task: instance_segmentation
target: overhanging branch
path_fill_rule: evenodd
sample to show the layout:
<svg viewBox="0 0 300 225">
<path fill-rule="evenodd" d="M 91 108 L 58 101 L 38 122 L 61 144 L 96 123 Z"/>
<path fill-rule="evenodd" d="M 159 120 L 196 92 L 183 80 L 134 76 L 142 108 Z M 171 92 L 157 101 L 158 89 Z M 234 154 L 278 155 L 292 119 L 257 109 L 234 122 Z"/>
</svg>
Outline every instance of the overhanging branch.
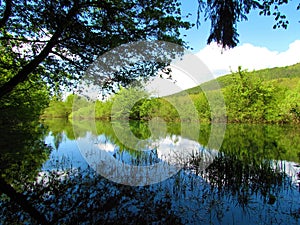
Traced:
<svg viewBox="0 0 300 225">
<path fill-rule="evenodd" d="M 65 28 L 71 23 L 72 19 L 78 12 L 79 8 L 77 4 L 70 10 L 70 11 L 63 22 L 60 28 L 56 30 L 41 52 L 37 56 L 21 69 L 18 73 L 2 86 L 0 88 L 0 98 L 9 93 L 20 83 L 21 83 L 28 79 L 29 75 L 39 66 L 39 64 L 43 62 L 49 54 L 54 46 L 58 44 L 60 38 Z"/>
<path fill-rule="evenodd" d="M 45 216 L 38 211 L 29 203 L 24 195 L 20 193 L 16 192 L 16 191 L 12 186 L 8 184 L 0 177 L 0 192 L 1 192 L 7 195 L 11 200 L 15 202 L 22 207 L 25 212 L 26 212 L 40 224 L 45 225 L 50 225 L 50 224 L 45 217 Z"/>
</svg>

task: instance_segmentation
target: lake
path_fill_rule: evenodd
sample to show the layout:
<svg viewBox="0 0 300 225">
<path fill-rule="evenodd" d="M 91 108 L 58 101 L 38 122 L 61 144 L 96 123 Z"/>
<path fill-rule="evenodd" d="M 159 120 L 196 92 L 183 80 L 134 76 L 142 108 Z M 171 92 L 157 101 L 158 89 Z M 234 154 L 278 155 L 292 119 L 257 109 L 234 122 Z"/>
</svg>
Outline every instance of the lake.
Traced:
<svg viewBox="0 0 300 225">
<path fill-rule="evenodd" d="M 122 121 L 113 123 L 100 121 L 79 120 L 72 123 L 61 119 L 47 119 L 42 124 L 49 129 L 42 139 L 52 149 L 38 171 L 28 195 L 31 200 L 42 213 L 55 224 L 300 224 L 300 190 L 299 186 L 300 140 L 300 126 L 288 125 L 230 124 L 200 124 L 200 128 L 192 123 L 169 123 L 159 120 L 150 122 Z M 4 207 L 0 213 L 8 218 L 7 212 Z M 23 214 L 23 220 L 31 220 Z"/>
</svg>

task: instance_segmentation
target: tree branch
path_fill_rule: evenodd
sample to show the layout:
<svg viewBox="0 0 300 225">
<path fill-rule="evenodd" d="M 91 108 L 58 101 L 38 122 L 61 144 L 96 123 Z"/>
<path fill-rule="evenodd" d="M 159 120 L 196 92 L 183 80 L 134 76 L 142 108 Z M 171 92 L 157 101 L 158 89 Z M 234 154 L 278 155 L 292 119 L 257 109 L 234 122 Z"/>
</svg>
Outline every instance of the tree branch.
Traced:
<svg viewBox="0 0 300 225">
<path fill-rule="evenodd" d="M 56 30 L 46 45 L 41 52 L 37 56 L 21 69 L 18 73 L 2 86 L 0 88 L 0 98 L 9 93 L 20 83 L 21 83 L 28 79 L 29 75 L 37 68 L 42 61 L 44 61 L 51 51 L 54 46 L 58 44 L 60 38 L 65 28 L 71 23 L 73 15 L 74 16 L 75 16 L 79 9 L 78 5 L 76 4 L 70 11 L 63 22 L 62 23 L 61 27 Z"/>
<path fill-rule="evenodd" d="M 50 53 L 59 57 L 63 60 L 67 61 L 71 64 L 75 66 L 77 68 L 82 68 L 82 66 L 66 56 L 63 56 L 65 55 L 59 53 L 56 51 L 51 51 Z"/>
<path fill-rule="evenodd" d="M 0 20 L 0 28 L 1 28 L 5 25 L 9 18 L 11 14 L 12 10 L 12 0 L 6 0 L 6 5 L 5 10 L 3 16 Z"/>
<path fill-rule="evenodd" d="M 50 41 L 48 40 L 32 40 L 24 38 L 20 38 L 8 37 L 0 37 L 0 40 L 14 40 L 24 42 L 40 43 L 46 43 Z"/>
<path fill-rule="evenodd" d="M 57 30 L 53 35 L 47 44 L 38 56 L 37 56 L 20 70 L 17 74 L 6 83 L 0 88 L 0 98 L 12 91 L 19 83 L 23 82 L 28 79 L 29 74 L 33 72 L 43 60 L 47 57 L 51 50 L 57 43 L 58 40 L 61 35 L 62 31 L 61 30 Z"/>
<path fill-rule="evenodd" d="M 31 203 L 29 203 L 24 195 L 20 193 L 16 192 L 16 191 L 12 186 L 8 184 L 0 177 L 0 191 L 7 195 L 11 200 L 15 202 L 22 207 L 25 212 L 26 212 L 40 224 L 46 225 L 50 224 L 44 215 L 42 214 L 33 207 Z"/>
</svg>

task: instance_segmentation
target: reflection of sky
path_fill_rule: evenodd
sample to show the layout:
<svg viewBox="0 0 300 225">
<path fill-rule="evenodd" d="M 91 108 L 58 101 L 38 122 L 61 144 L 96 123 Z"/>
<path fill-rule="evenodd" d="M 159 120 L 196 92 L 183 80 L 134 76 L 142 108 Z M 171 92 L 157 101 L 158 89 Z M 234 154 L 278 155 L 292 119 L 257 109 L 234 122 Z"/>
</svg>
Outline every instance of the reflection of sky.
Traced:
<svg viewBox="0 0 300 225">
<path fill-rule="evenodd" d="M 192 173 L 182 170 L 172 177 L 161 182 L 151 185 L 146 190 L 151 191 L 151 195 L 154 195 L 154 201 L 153 205 L 160 204 L 164 198 L 169 198 L 171 202 L 170 206 L 170 210 L 184 220 L 186 224 L 224 224 L 264 224 L 296 224 L 297 220 L 290 214 L 294 212 L 298 213 L 300 199 L 298 190 L 292 189 L 279 188 L 278 191 L 269 193 L 266 196 L 260 192 L 249 194 L 248 204 L 244 206 L 239 200 L 243 202 L 243 196 L 239 195 L 237 196 L 225 191 L 225 193 L 221 193 L 216 189 L 212 189 L 209 181 Z M 45 163 L 44 169 L 50 169 L 54 168 L 53 161 L 65 162 L 70 166 L 65 159 L 72 161 L 73 167 L 87 167 L 87 163 L 78 147 L 77 141 L 68 139 L 64 133 L 63 137 L 58 149 L 52 151 L 49 161 Z M 122 160 L 127 161 L 133 158 L 127 151 L 120 152 L 118 147 L 109 140 L 105 135 L 101 135 L 94 137 L 90 132 L 83 138 L 79 138 L 78 142 L 85 141 L 85 146 L 95 146 L 98 153 L 105 152 L 111 156 L 115 157 L 120 161 Z M 200 147 L 199 143 L 181 137 L 176 135 L 173 135 L 153 141 L 150 146 L 157 146 L 159 159 L 167 147 L 175 148 L 179 146 L 184 146 L 187 148 Z M 279 167 L 291 176 L 295 175 L 296 171 L 293 163 L 283 161 L 273 165 Z M 127 210 L 131 207 L 138 205 L 135 196 L 131 200 L 125 201 Z M 45 143 L 54 146 L 54 139 L 51 134 L 45 139 Z M 270 203 L 270 197 L 274 198 L 276 202 Z M 143 200 L 140 205 L 144 206 Z"/>
<path fill-rule="evenodd" d="M 274 162 L 274 169 L 280 169 L 278 170 L 282 171 L 288 175 L 291 179 L 291 181 L 295 184 L 299 184 L 300 186 L 300 181 L 298 177 L 298 174 L 300 174 L 300 168 L 297 164 L 297 163 L 286 161 L 276 161 L 278 162 Z"/>
<path fill-rule="evenodd" d="M 45 144 L 49 145 L 53 147 L 53 149 L 49 157 L 49 159 L 43 166 L 43 170 L 74 168 L 80 168 L 84 169 L 88 167 L 88 165 L 84 158 L 82 156 L 77 145 L 77 141 L 68 139 L 64 133 L 63 134 L 62 142 L 59 145 L 58 149 L 55 149 L 54 142 L 54 138 L 51 133 L 45 138 Z"/>
<path fill-rule="evenodd" d="M 135 159 L 139 158 L 139 165 L 149 165 L 149 159 L 151 156 L 152 164 L 163 161 L 173 164 L 183 163 L 190 159 L 191 156 L 200 151 L 203 147 L 198 142 L 183 138 L 177 135 L 167 136 L 154 141 L 150 139 L 148 141 L 148 145 L 136 150 L 136 154 L 133 154 L 127 151 L 120 151 L 119 147 L 114 144 L 103 135 L 97 136 L 97 142 L 96 146 L 100 151 L 104 151 L 118 160 L 127 164 L 131 164 L 135 162 Z M 216 156 L 217 152 L 215 150 L 212 155 Z M 206 151 L 206 154 L 210 154 L 211 152 Z"/>
<path fill-rule="evenodd" d="M 154 164 L 163 161 L 170 163 L 178 163 L 178 154 L 182 156 L 185 162 L 196 151 L 204 151 L 204 155 L 214 158 L 217 154 L 217 151 L 207 151 L 197 142 L 193 141 L 174 135 L 165 137 L 152 142 L 149 142 L 148 149 L 141 151 L 139 157 L 127 151 L 120 151 L 120 148 L 109 140 L 105 135 L 100 135 L 94 138 L 91 133 L 87 133 L 86 137 L 82 138 L 86 142 L 85 147 L 94 146 L 99 153 L 103 151 L 122 163 L 128 164 L 149 165 L 149 157 L 152 157 L 152 164 Z M 43 166 L 43 170 L 56 169 L 78 168 L 85 169 L 91 165 L 90 159 L 95 163 L 98 163 L 96 161 L 102 159 L 95 159 L 98 157 L 91 155 L 81 155 L 85 152 L 79 149 L 77 140 L 69 140 L 63 132 L 62 136 L 62 140 L 57 149 L 55 149 L 54 140 L 54 136 L 50 133 L 45 139 L 45 143 L 53 147 L 53 149 L 49 157 L 49 159 Z M 300 173 L 300 168 L 296 166 L 295 162 L 279 161 L 274 163 L 274 167 L 286 173 L 291 179 L 293 183 L 297 183 L 297 173 Z"/>
</svg>

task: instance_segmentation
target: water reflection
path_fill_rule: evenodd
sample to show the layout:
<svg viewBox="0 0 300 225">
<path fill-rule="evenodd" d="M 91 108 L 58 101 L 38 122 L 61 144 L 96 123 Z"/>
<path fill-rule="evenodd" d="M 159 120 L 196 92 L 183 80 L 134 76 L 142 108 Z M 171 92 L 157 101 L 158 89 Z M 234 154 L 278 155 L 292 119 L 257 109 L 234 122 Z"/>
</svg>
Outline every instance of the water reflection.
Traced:
<svg viewBox="0 0 300 225">
<path fill-rule="evenodd" d="M 174 175 L 182 168 L 188 165 L 192 159 L 196 157 L 201 160 L 201 170 L 205 169 L 208 165 L 212 163 L 217 153 L 216 151 L 210 151 L 195 141 L 184 138 L 178 135 L 168 135 L 155 138 L 148 138 L 136 143 L 135 149 L 128 149 L 121 148 L 112 140 L 103 134 L 97 136 L 92 134 L 91 132 L 87 132 L 85 136 L 77 138 L 77 143 L 82 155 L 90 166 L 99 174 L 112 181 L 123 184 L 134 186 L 138 186 L 147 185 L 160 182 Z M 197 165 L 200 170 L 200 161 Z"/>
<path fill-rule="evenodd" d="M 90 129 L 88 120 L 73 124 L 66 124 L 60 128 L 54 126 L 55 122 L 51 121 L 45 121 L 52 131 L 46 139 L 55 148 L 40 174 L 37 182 L 26 184 L 26 196 L 39 211 L 45 214 L 47 219 L 53 224 L 213 224 L 299 224 L 300 216 L 300 193 L 297 186 L 299 169 L 299 156 L 300 148 L 299 135 L 300 127 L 290 126 L 228 125 L 223 144 L 220 151 L 207 150 L 207 146 L 210 129 L 210 125 L 201 125 L 198 140 L 192 139 L 192 135 L 180 136 L 180 124 L 168 124 L 166 132 L 162 132 L 165 136 L 158 135 L 149 141 L 151 136 L 146 124 L 132 123 L 132 130 L 135 134 L 147 141 L 140 146 L 143 151 L 136 151 L 119 142 L 110 124 L 105 122 L 97 122 L 95 129 Z M 184 162 L 183 168 L 166 180 L 145 186 L 127 186 L 112 182 L 97 173 L 97 169 L 103 170 L 99 164 L 99 159 L 88 151 L 94 151 L 116 160 L 124 165 L 154 165 L 160 162 L 177 165 L 179 161 L 174 161 L 165 157 L 176 147 L 190 149 L 188 160 Z M 1 223 L 5 224 L 12 223 L 18 224 L 25 221 L 35 223 L 32 219 L 18 207 L 9 207 L 6 200 L 2 200 L 0 213 Z M 203 165 L 205 155 L 210 156 L 214 160 L 208 165 Z M 70 132 L 73 125 L 82 128 L 77 130 L 77 134 Z M 140 183 L 145 183 L 145 177 L 135 178 Z M 123 173 L 122 177 L 130 179 L 129 175 Z M 82 146 L 75 144 L 82 141 Z M 87 150 L 83 153 L 81 147 Z M 77 137 L 77 142 L 73 138 Z"/>
<path fill-rule="evenodd" d="M 135 149 L 126 146 L 126 141 L 121 142 L 115 134 L 110 122 L 105 122 L 97 121 L 95 127 L 91 130 L 91 121 L 77 121 L 72 124 L 64 125 L 63 132 L 52 132 L 51 136 L 55 144 L 64 132 L 65 138 L 71 141 L 62 141 L 61 144 L 70 144 L 73 139 L 77 137 L 76 142 L 79 146 L 78 150 L 90 166 L 102 160 L 100 155 L 105 155 L 115 159 L 123 164 L 147 166 L 156 164 L 162 161 L 172 165 L 189 166 L 189 169 L 197 169 L 197 173 L 203 170 L 212 163 L 215 157 L 230 159 L 233 162 L 242 162 L 240 169 L 245 165 L 251 167 L 260 166 L 264 163 L 269 163 L 272 169 L 279 169 L 289 175 L 296 184 L 297 182 L 297 173 L 299 169 L 298 165 L 300 161 L 300 136 L 298 135 L 300 127 L 294 126 L 262 125 L 238 125 L 234 124 L 228 125 L 220 151 L 216 151 L 207 147 L 209 137 L 211 132 L 210 125 L 201 125 L 199 137 L 195 140 L 195 135 L 189 134 L 185 136 L 181 136 L 181 125 L 176 123 L 169 123 L 166 131 L 160 131 L 166 128 L 156 123 L 155 134 L 151 136 L 147 123 L 131 122 L 130 125 L 133 133 L 142 140 L 136 143 Z M 74 147 L 67 147 L 66 145 L 64 152 L 73 151 Z M 75 130 L 78 134 L 71 134 L 72 126 L 77 126 Z M 51 127 L 54 122 L 52 120 L 44 122 Z M 121 140 L 129 140 L 125 133 Z M 190 132 L 196 129 L 191 124 Z M 79 156 L 78 161 L 83 160 Z M 95 163 L 88 163 L 93 160 Z M 93 168 L 97 169 L 95 164 Z"/>
</svg>

